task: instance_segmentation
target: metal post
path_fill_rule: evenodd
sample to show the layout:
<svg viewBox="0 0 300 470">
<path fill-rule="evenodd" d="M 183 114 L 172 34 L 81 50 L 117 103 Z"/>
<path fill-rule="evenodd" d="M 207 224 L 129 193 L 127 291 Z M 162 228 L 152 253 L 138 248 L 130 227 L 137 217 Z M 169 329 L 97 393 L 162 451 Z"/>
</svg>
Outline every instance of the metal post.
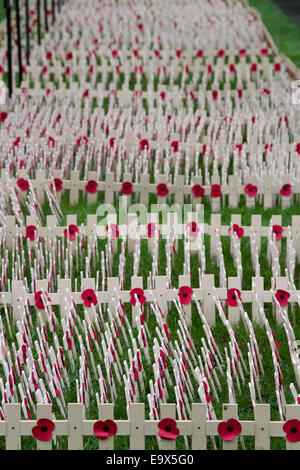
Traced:
<svg viewBox="0 0 300 470">
<path fill-rule="evenodd" d="M 21 40 L 20 21 L 20 13 L 19 0 L 15 0 L 16 10 L 17 33 L 18 47 L 18 55 L 19 75 L 19 87 L 21 84 L 23 76 L 22 65 L 22 47 Z"/>
<path fill-rule="evenodd" d="M 48 31 L 48 18 L 47 9 L 48 11 L 47 4 L 47 0 L 44 0 L 44 8 L 45 24 L 45 29 L 47 33 Z"/>
<path fill-rule="evenodd" d="M 41 19 L 40 4 L 40 0 L 37 0 L 37 14 L 38 24 L 37 22 L 38 28 L 38 44 L 41 45 Z"/>
<path fill-rule="evenodd" d="M 7 38 L 8 60 L 8 81 L 9 97 L 13 96 L 12 95 L 13 87 L 12 72 L 12 54 L 11 33 L 11 7 L 12 1 L 10 0 L 4 0 L 4 6 L 6 10 L 7 33 Z"/>
</svg>

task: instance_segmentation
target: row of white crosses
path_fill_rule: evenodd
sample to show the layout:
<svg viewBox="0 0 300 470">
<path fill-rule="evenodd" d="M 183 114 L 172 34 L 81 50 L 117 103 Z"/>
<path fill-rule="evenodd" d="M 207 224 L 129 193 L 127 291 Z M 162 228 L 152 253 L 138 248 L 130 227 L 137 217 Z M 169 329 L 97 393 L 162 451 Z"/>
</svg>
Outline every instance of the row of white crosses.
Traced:
<svg viewBox="0 0 300 470">
<path fill-rule="evenodd" d="M 50 80 L 50 76 L 54 75 L 61 93 L 68 95 L 70 90 L 77 90 L 80 96 L 86 98 L 105 96 L 109 96 L 108 90 L 113 91 L 118 90 L 117 96 L 130 96 L 132 92 L 143 90 L 143 95 L 149 99 L 152 93 L 157 90 L 157 98 L 167 102 L 171 99 L 176 104 L 175 90 L 182 96 L 187 91 L 193 91 L 197 96 L 197 90 L 206 91 L 209 96 L 209 89 L 218 91 L 220 97 L 229 92 L 237 103 L 243 103 L 243 99 L 256 90 L 262 90 L 275 80 L 275 86 L 282 85 L 286 89 L 290 83 L 290 76 L 286 73 L 284 64 L 281 65 L 279 57 L 277 67 L 281 67 L 280 71 L 276 71 L 273 63 L 257 64 L 257 57 L 253 57 L 254 63 L 250 64 L 243 63 L 235 64 L 235 56 L 229 58 L 229 63 L 225 65 L 219 59 L 216 65 L 211 60 L 202 65 L 197 62 L 197 73 L 194 69 L 194 65 L 188 65 L 182 60 L 175 60 L 163 62 L 157 61 L 144 64 L 135 60 L 131 61 L 126 58 L 125 64 L 115 65 L 104 63 L 99 67 L 95 58 L 88 69 L 85 62 L 83 65 L 68 66 L 54 65 L 54 69 L 47 64 L 35 65 L 31 67 L 31 78 L 36 81 L 41 75 L 52 91 L 54 86 Z M 36 82 L 34 88 L 28 88 L 29 79 L 24 85 L 30 95 L 45 95 L 45 89 L 41 87 L 40 81 Z M 235 89 L 231 91 L 230 82 L 236 79 Z M 98 73 L 101 73 L 102 82 L 98 82 Z M 224 93 L 219 86 L 224 82 Z M 132 82 L 132 74 L 134 74 L 135 82 Z M 193 70 L 193 77 L 188 76 Z M 143 81 L 145 75 L 148 82 Z M 122 73 L 122 82 L 119 78 Z M 256 72 L 252 71 L 255 66 Z M 159 94 L 164 91 L 164 95 Z"/>
<path fill-rule="evenodd" d="M 177 333 L 180 343 L 175 341 L 174 345 L 168 340 L 167 330 L 162 322 L 163 318 L 160 312 L 156 306 L 157 317 L 161 326 L 157 333 L 162 345 L 167 346 L 175 360 L 173 366 L 179 377 L 181 371 L 181 380 L 184 375 L 183 368 L 185 363 L 189 365 L 193 373 L 195 378 L 206 377 L 208 381 L 207 386 L 211 388 L 216 400 L 218 399 L 217 390 L 219 383 L 218 378 L 212 365 L 210 353 L 218 365 L 223 357 L 219 358 L 218 351 L 210 329 L 201 310 L 197 300 L 197 308 L 203 323 L 204 330 L 207 338 L 207 343 L 203 339 L 201 351 L 202 359 L 199 355 L 196 362 L 202 375 L 199 377 L 199 372 L 193 371 L 192 363 L 195 363 L 195 358 L 193 344 L 186 341 L 185 338 L 191 340 L 181 305 L 177 302 L 175 302 L 176 307 L 180 316 L 179 327 Z M 89 403 L 88 392 L 90 384 L 88 371 L 86 369 L 86 363 L 87 357 L 91 357 L 87 335 L 87 330 L 83 321 L 81 328 L 85 335 L 86 349 L 83 345 L 80 334 L 78 337 L 81 351 L 80 359 L 80 379 L 78 383 L 78 399 L 87 404 Z M 228 331 L 230 338 L 229 348 L 230 356 L 226 356 L 232 365 L 233 373 L 239 389 L 239 380 L 238 375 L 243 379 L 243 369 L 245 365 L 241 352 L 235 339 L 233 330 L 224 316 L 222 307 L 218 302 L 217 306 L 222 319 Z M 248 346 L 249 352 L 249 365 L 252 375 L 251 380 L 252 387 L 255 380 L 258 395 L 259 397 L 259 383 L 257 378 L 253 377 L 253 370 L 258 369 L 259 351 L 251 323 L 244 312 L 243 318 L 249 330 L 250 342 Z M 179 401 L 179 382 L 176 378 L 177 388 L 177 395 L 180 411 L 188 413 L 188 403 L 192 399 L 191 394 L 194 393 L 187 373 L 184 380 L 187 396 L 184 395 L 180 398 L 181 402 L 185 404 L 185 408 Z M 46 364 L 46 368 L 49 379 L 48 383 L 54 387 L 55 399 L 62 412 L 65 408 L 63 402 L 63 397 L 60 396 L 59 384 L 55 380 L 55 376 Z M 41 326 L 39 330 L 39 348 L 44 350 L 45 354 L 49 354 L 52 361 L 54 357 L 51 353 L 51 347 L 48 343 L 42 318 L 39 313 L 39 319 Z M 137 317 L 137 324 L 139 333 L 138 338 L 147 361 L 149 360 L 148 341 L 142 338 L 143 334 L 148 336 L 147 325 L 142 331 L 142 326 L 140 321 Z M 112 375 L 111 370 L 111 366 L 112 362 L 106 361 L 107 372 L 110 377 L 109 385 L 112 397 L 115 397 L 116 390 L 115 379 Z M 106 323 L 105 337 L 108 347 L 102 346 L 105 353 L 105 359 L 109 354 L 109 345 L 112 346 L 109 330 L 112 326 L 112 319 L 109 314 L 110 320 L 110 326 Z M 20 350 L 25 345 L 23 336 L 26 330 L 19 321 L 18 325 L 19 333 L 17 337 L 19 341 Z M 62 325 L 66 335 L 68 329 L 69 333 L 69 339 L 72 335 L 70 329 L 70 323 L 67 328 L 66 322 L 62 321 Z M 50 314 L 49 310 L 50 306 L 48 301 L 45 295 L 46 313 Z M 34 374 L 34 369 L 30 367 L 29 383 L 33 380 L 32 371 Z M 155 379 L 156 385 L 160 377 L 157 374 L 157 366 L 154 370 L 156 374 Z M 74 355 L 73 347 L 64 347 Z M 155 363 L 159 365 L 158 354 L 155 354 Z M 29 358 L 31 357 L 29 347 L 25 350 Z M 115 375 L 118 381 L 118 379 L 117 365 L 115 367 Z M 115 363 L 118 364 L 118 354 L 115 349 L 116 359 Z M 270 343 L 272 346 L 272 336 L 268 334 Z M 133 355 L 129 355 L 130 363 L 132 364 Z M 86 317 L 86 324 L 90 323 L 87 315 Z M 135 371 L 128 368 L 128 374 Z M 139 317 L 142 313 L 138 306 Z M 76 332 L 76 324 L 71 324 L 74 328 Z M 30 335 L 26 335 L 26 339 L 30 340 Z M 54 328 L 55 321 L 50 323 Z M 212 417 L 211 404 L 209 408 Z M 99 379 L 103 378 L 99 372 Z M 222 374 L 222 369 L 220 365 L 219 369 Z M 74 317 L 76 315 L 75 310 L 73 310 Z M 133 343 L 135 353 L 137 352 Z M 101 388 L 103 394 L 103 383 Z M 279 365 L 276 361 L 276 367 Z M 202 393 L 200 389 L 200 398 Z M 189 401 L 185 402 L 188 397 Z M 227 375 L 229 370 L 227 367 Z M 48 322 L 50 326 L 49 317 Z M 157 353 L 157 346 L 155 350 Z"/>
<path fill-rule="evenodd" d="M 116 13 L 115 5 L 105 3 L 105 4 L 89 1 L 84 9 L 79 3 L 73 5 L 72 9 L 64 8 L 58 22 L 60 34 L 54 31 L 52 35 L 57 43 L 57 56 L 64 58 L 66 49 L 62 45 L 69 46 L 70 50 L 74 50 L 74 47 L 88 49 L 98 44 L 93 44 L 94 39 L 97 38 L 101 52 L 110 56 L 112 48 L 120 48 L 126 53 L 130 44 L 147 48 L 154 42 L 155 47 L 161 45 L 163 50 L 170 49 L 174 51 L 181 48 L 185 50 L 194 42 L 196 47 L 200 47 L 211 50 L 220 47 L 248 47 L 251 43 L 253 48 L 260 46 L 263 34 L 261 23 L 257 21 L 246 7 L 235 2 L 227 2 L 226 6 L 221 1 L 216 1 L 199 5 L 198 2 L 187 2 L 173 3 L 170 9 L 163 1 L 149 4 L 146 9 L 144 4 L 127 6 L 119 5 Z M 215 27 L 220 35 L 213 34 Z M 76 41 L 80 35 L 80 42 Z M 189 28 L 185 28 L 188 23 Z"/>
</svg>

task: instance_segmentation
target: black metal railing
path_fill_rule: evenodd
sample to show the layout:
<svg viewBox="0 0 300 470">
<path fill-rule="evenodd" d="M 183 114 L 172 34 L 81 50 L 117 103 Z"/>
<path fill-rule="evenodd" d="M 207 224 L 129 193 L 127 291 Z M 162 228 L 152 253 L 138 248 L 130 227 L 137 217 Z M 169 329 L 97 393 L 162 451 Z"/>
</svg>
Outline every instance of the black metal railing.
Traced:
<svg viewBox="0 0 300 470">
<path fill-rule="evenodd" d="M 10 98 L 13 92 L 13 88 L 15 84 L 13 78 L 13 62 L 12 57 L 14 44 L 12 40 L 12 14 L 15 13 L 17 34 L 17 39 L 16 46 L 18 49 L 18 86 L 21 85 L 23 77 L 23 58 L 26 57 L 26 65 L 30 65 L 30 49 L 31 45 L 30 40 L 30 21 L 29 0 L 3 0 L 6 13 L 7 41 L 7 50 L 8 54 L 7 59 L 7 80 L 9 95 Z M 48 0 L 36 0 L 35 9 L 36 9 L 37 25 L 37 41 L 39 45 L 41 44 L 43 33 L 49 31 L 48 10 Z M 55 22 L 57 17 L 57 13 L 60 13 L 62 4 L 64 3 L 64 0 L 51 0 L 52 26 Z M 23 8 L 25 11 L 25 42 L 24 39 L 24 31 L 22 31 L 21 16 Z M 42 20 L 42 9 L 43 7 L 44 23 Z M 23 47 L 25 47 L 25 54 L 23 55 Z"/>
</svg>

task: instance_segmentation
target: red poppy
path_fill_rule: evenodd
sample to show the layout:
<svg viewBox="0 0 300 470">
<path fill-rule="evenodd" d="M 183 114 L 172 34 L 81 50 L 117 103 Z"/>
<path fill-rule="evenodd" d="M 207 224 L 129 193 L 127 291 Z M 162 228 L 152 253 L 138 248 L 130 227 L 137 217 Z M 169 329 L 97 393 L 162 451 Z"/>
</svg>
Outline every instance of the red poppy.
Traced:
<svg viewBox="0 0 300 470">
<path fill-rule="evenodd" d="M 167 195 L 169 192 L 167 185 L 165 183 L 161 183 L 157 185 L 157 195 L 162 197 Z"/>
<path fill-rule="evenodd" d="M 176 55 L 179 59 L 181 57 L 182 51 L 183 50 L 176 50 Z"/>
<path fill-rule="evenodd" d="M 188 223 L 186 226 L 188 234 L 191 237 L 196 237 L 198 234 L 200 230 L 198 225 L 195 221 Z"/>
<path fill-rule="evenodd" d="M 242 238 L 242 237 L 244 233 L 244 229 L 237 224 L 233 224 L 233 231 L 237 236 L 239 239 Z M 230 233 L 231 229 L 230 227 L 229 229 L 229 233 Z"/>
<path fill-rule="evenodd" d="M 289 184 L 285 184 L 280 190 L 280 194 L 283 196 L 290 196 L 292 192 L 291 187 L 291 185 Z"/>
<path fill-rule="evenodd" d="M 263 56 L 268 55 L 268 49 L 267 48 L 263 48 L 263 50 L 262 48 L 260 52 L 262 56 L 263 55 L 265 55 Z"/>
<path fill-rule="evenodd" d="M 266 155 L 269 149 L 271 151 L 273 150 L 273 146 L 272 142 L 269 146 L 269 144 L 265 144 L 264 148 L 265 150 Z"/>
<path fill-rule="evenodd" d="M 30 241 L 34 241 L 35 239 L 35 232 L 37 232 L 37 230 L 36 226 L 32 225 L 30 225 L 26 227 L 26 238 L 30 240 Z"/>
<path fill-rule="evenodd" d="M 47 68 L 46 66 L 43 66 L 41 72 L 44 76 L 46 74 L 48 69 Z"/>
<path fill-rule="evenodd" d="M 97 192 L 97 182 L 94 180 L 89 180 L 85 188 L 87 192 L 93 194 Z"/>
<path fill-rule="evenodd" d="M 53 137 L 49 136 L 48 138 L 48 142 L 47 144 L 49 148 L 51 146 L 53 149 L 55 146 L 55 141 Z"/>
<path fill-rule="evenodd" d="M 158 230 L 157 225 L 154 223 L 149 223 L 147 226 L 148 239 L 149 238 L 155 238 L 156 233 Z"/>
<path fill-rule="evenodd" d="M 274 66 L 274 70 L 277 72 L 281 71 L 281 64 L 279 63 L 275 63 Z"/>
<path fill-rule="evenodd" d="M 257 72 L 257 65 L 258 64 L 254 63 L 252 65 L 251 63 L 250 71 L 253 72 Z"/>
<path fill-rule="evenodd" d="M 122 194 L 127 195 L 133 194 L 132 193 L 133 191 L 132 184 L 131 182 L 123 182 L 121 190 Z"/>
<path fill-rule="evenodd" d="M 138 27 L 141 32 L 143 29 L 143 24 L 138 24 Z"/>
<path fill-rule="evenodd" d="M 153 51 L 155 56 L 158 57 L 160 56 L 160 54 L 159 50 L 156 49 Z"/>
<path fill-rule="evenodd" d="M 255 194 L 256 196 L 258 190 L 256 186 L 251 184 L 247 184 L 244 189 L 244 192 L 250 197 L 255 197 Z"/>
<path fill-rule="evenodd" d="M 196 57 L 200 58 L 203 57 L 203 50 L 199 49 L 197 52 Z"/>
<path fill-rule="evenodd" d="M 232 288 L 227 291 L 227 299 L 225 300 L 227 304 L 228 305 L 232 307 L 236 307 L 238 306 L 237 299 L 237 295 L 241 302 L 242 302 L 241 296 L 241 292 L 237 289 L 236 288 Z"/>
<path fill-rule="evenodd" d="M 146 139 L 142 139 L 140 142 L 140 149 L 143 150 L 149 150 L 150 146 L 149 148 L 149 141 Z"/>
<path fill-rule="evenodd" d="M 208 73 L 212 73 L 213 71 L 212 66 L 209 64 L 208 63 L 207 68 Z"/>
<path fill-rule="evenodd" d="M 83 141 L 86 146 L 88 142 L 88 138 L 85 136 L 81 136 L 83 137 L 79 137 L 76 142 L 78 147 L 82 144 Z"/>
<path fill-rule="evenodd" d="M 45 309 L 45 307 L 43 299 L 43 292 L 41 291 L 39 291 L 35 293 L 35 304 L 37 309 L 41 310 Z M 46 292 L 45 291 L 46 298 L 47 296 L 48 301 L 52 301 L 51 300 L 48 296 Z"/>
<path fill-rule="evenodd" d="M 171 143 L 171 147 L 172 147 L 174 152 L 178 152 L 179 148 L 179 142 L 177 141 L 172 141 Z"/>
<path fill-rule="evenodd" d="M 94 425 L 93 431 L 95 436 L 102 440 L 104 440 L 111 436 L 115 435 L 117 432 L 117 427 L 116 423 L 112 420 L 106 420 L 104 421 L 97 421 Z"/>
<path fill-rule="evenodd" d="M 194 196 L 194 197 L 198 198 L 196 197 L 201 197 L 205 194 L 205 190 L 204 189 L 201 185 L 197 184 L 192 187 L 192 192 Z"/>
<path fill-rule="evenodd" d="M 70 74 L 71 70 L 71 69 L 68 65 L 65 70 L 65 74 L 68 75 Z"/>
<path fill-rule="evenodd" d="M 216 184 L 213 184 L 211 187 L 211 197 L 220 197 L 222 194 L 220 185 Z"/>
<path fill-rule="evenodd" d="M 237 91 L 238 95 L 238 98 L 241 99 L 242 99 L 243 91 L 242 89 L 238 89 Z"/>
<path fill-rule="evenodd" d="M 270 90 L 266 89 L 268 88 L 263 88 L 263 93 L 267 95 L 270 95 Z"/>
<path fill-rule="evenodd" d="M 0 115 L 0 122 L 4 122 L 7 118 L 8 115 L 7 112 L 1 112 Z"/>
<path fill-rule="evenodd" d="M 47 441 L 51 440 L 53 431 L 55 430 L 55 425 L 52 420 L 46 419 L 45 418 L 37 420 L 37 426 L 32 427 L 32 433 L 35 438 L 40 441 Z"/>
<path fill-rule="evenodd" d="M 286 434 L 286 439 L 290 442 L 299 442 L 300 440 L 300 421 L 297 419 L 291 419 L 287 421 L 286 421 L 284 425 L 283 424 L 283 429 Z"/>
<path fill-rule="evenodd" d="M 109 229 L 110 231 L 111 239 L 115 239 L 119 237 L 119 233 L 118 226 L 115 224 L 110 224 L 110 226 L 107 225 L 106 228 L 106 233 L 108 236 Z"/>
<path fill-rule="evenodd" d="M 239 56 L 242 57 L 246 55 L 246 49 L 243 49 L 239 50 Z"/>
<path fill-rule="evenodd" d="M 66 58 L 67 60 L 71 60 L 73 57 L 73 56 L 72 52 L 70 52 L 66 54 Z"/>
<path fill-rule="evenodd" d="M 230 64 L 229 69 L 231 73 L 236 73 L 236 68 L 234 64 Z"/>
<path fill-rule="evenodd" d="M 282 239 L 283 228 L 279 225 L 273 225 L 272 230 L 272 235 L 274 234 L 276 235 L 276 239 L 277 241 Z"/>
<path fill-rule="evenodd" d="M 296 146 L 296 153 L 300 154 L 300 144 L 299 142 Z"/>
<path fill-rule="evenodd" d="M 135 296 L 137 296 L 140 303 L 142 305 L 146 302 L 146 298 L 144 295 L 144 290 L 141 288 L 135 288 L 130 291 L 130 303 L 135 306 L 136 304 L 136 300 Z"/>
<path fill-rule="evenodd" d="M 118 55 L 118 50 L 114 49 L 113 51 L 112 49 L 112 55 L 113 57 L 117 57 Z"/>
<path fill-rule="evenodd" d="M 181 303 L 185 305 L 185 304 L 189 304 L 192 300 L 193 290 L 191 287 L 187 286 L 183 286 L 179 288 L 179 291 L 178 295 Z"/>
<path fill-rule="evenodd" d="M 56 192 L 60 192 L 62 190 L 63 184 L 62 180 L 59 178 L 54 178 L 54 183 Z"/>
<path fill-rule="evenodd" d="M 27 191 L 29 188 L 29 182 L 26 180 L 22 178 L 19 178 L 17 181 L 17 186 L 23 191 Z"/>
<path fill-rule="evenodd" d="M 79 229 L 77 225 L 71 224 L 67 227 L 69 228 L 64 229 L 64 236 L 70 240 L 74 240 L 79 232 Z"/>
<path fill-rule="evenodd" d="M 87 289 L 82 292 L 81 297 L 83 301 L 85 307 L 91 307 L 91 305 L 97 305 L 97 298 L 94 290 L 92 289 Z"/>
<path fill-rule="evenodd" d="M 89 89 L 86 89 L 83 94 L 84 99 L 85 98 L 88 98 L 89 94 Z"/>
<path fill-rule="evenodd" d="M 218 91 L 217 90 L 213 90 L 212 93 L 212 99 L 215 100 L 218 98 Z"/>
<path fill-rule="evenodd" d="M 46 58 L 47 60 L 51 60 L 52 58 L 52 52 L 51 51 L 47 51 L 46 54 Z"/>
<path fill-rule="evenodd" d="M 224 440 L 229 441 L 233 440 L 234 438 L 240 434 L 241 434 L 242 428 L 240 422 L 235 419 L 232 418 L 228 420 L 229 421 L 219 423 L 218 428 L 218 433 Z"/>
<path fill-rule="evenodd" d="M 220 57 L 224 57 L 225 53 L 226 52 L 222 49 L 220 50 L 219 50 L 217 54 L 219 58 Z"/>
<path fill-rule="evenodd" d="M 166 92 L 165 91 L 161 91 L 160 96 L 163 101 L 165 100 L 166 96 Z"/>
<path fill-rule="evenodd" d="M 179 430 L 176 426 L 176 421 L 173 419 L 169 418 L 165 418 L 161 420 L 160 420 L 158 424 L 159 431 L 158 434 L 159 437 L 165 439 L 175 440 L 179 434 Z"/>
<path fill-rule="evenodd" d="M 276 291 L 275 296 L 280 305 L 281 306 L 283 307 L 287 305 L 288 303 L 288 299 L 290 298 L 290 294 L 286 291 L 280 289 Z"/>
</svg>

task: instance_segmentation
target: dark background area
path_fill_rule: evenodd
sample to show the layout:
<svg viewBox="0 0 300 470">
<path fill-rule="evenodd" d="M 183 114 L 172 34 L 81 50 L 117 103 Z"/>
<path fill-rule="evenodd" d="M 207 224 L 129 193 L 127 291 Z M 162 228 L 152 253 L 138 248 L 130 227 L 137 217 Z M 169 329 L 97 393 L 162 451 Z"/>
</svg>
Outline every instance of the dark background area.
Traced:
<svg viewBox="0 0 300 470">
<path fill-rule="evenodd" d="M 300 0 L 273 0 L 273 4 L 274 3 L 288 16 L 290 21 L 297 25 L 300 29 Z M 265 0 L 260 0 L 263 1 Z"/>
</svg>

